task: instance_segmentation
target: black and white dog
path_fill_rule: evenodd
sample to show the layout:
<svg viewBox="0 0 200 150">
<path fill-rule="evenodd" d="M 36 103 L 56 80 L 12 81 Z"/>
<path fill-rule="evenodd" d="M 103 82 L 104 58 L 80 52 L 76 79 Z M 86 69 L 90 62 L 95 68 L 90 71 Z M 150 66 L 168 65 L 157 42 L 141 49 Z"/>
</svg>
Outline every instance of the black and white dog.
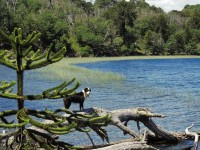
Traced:
<svg viewBox="0 0 200 150">
<path fill-rule="evenodd" d="M 88 98 L 91 92 L 91 89 L 89 88 L 85 88 L 85 89 L 78 93 L 73 94 L 75 95 L 68 96 L 63 99 L 65 108 L 68 109 L 69 109 L 70 106 L 72 102 L 75 103 L 79 103 L 80 107 L 80 111 L 84 109 L 84 104 L 83 106 L 85 99 L 86 101 L 87 96 Z"/>
</svg>

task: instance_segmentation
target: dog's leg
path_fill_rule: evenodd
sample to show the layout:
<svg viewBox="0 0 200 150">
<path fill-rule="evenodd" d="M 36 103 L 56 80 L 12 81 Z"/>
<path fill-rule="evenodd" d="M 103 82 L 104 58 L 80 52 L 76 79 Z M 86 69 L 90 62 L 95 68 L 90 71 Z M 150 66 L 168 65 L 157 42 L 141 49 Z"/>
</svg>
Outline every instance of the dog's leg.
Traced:
<svg viewBox="0 0 200 150">
<path fill-rule="evenodd" d="M 127 120 L 126 122 L 125 120 L 124 126 L 127 126 L 129 120 Z M 126 134 L 128 133 L 124 131 L 123 132 L 125 136 Z"/>
<path fill-rule="evenodd" d="M 80 111 L 83 110 L 84 110 L 83 103 L 84 102 L 80 102 Z"/>
<path fill-rule="evenodd" d="M 64 104 L 66 109 L 70 109 L 69 108 L 71 104 L 71 100 L 64 99 Z"/>
<path fill-rule="evenodd" d="M 139 138 L 141 134 L 141 133 L 139 121 L 137 121 L 137 126 L 139 134 Z"/>
</svg>

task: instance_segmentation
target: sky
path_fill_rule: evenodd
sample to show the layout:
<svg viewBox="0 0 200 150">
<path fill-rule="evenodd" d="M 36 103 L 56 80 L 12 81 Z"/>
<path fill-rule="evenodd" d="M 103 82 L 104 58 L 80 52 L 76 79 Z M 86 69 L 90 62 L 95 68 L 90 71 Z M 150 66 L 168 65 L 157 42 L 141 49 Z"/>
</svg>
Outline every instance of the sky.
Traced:
<svg viewBox="0 0 200 150">
<path fill-rule="evenodd" d="M 193 5 L 200 4 L 200 0 L 144 0 L 151 5 L 153 5 L 157 7 L 161 7 L 165 12 L 168 12 L 172 10 L 179 10 L 179 11 L 183 9 L 186 4 Z M 88 1 L 95 1 L 93 0 L 85 0 Z M 130 0 L 126 0 L 128 1 Z"/>
<path fill-rule="evenodd" d="M 188 5 L 193 5 L 200 4 L 200 0 L 144 0 L 151 5 L 153 5 L 157 7 L 161 7 L 165 12 L 168 12 L 172 10 L 179 10 L 179 11 L 183 9 L 185 5 L 190 4 Z"/>
</svg>

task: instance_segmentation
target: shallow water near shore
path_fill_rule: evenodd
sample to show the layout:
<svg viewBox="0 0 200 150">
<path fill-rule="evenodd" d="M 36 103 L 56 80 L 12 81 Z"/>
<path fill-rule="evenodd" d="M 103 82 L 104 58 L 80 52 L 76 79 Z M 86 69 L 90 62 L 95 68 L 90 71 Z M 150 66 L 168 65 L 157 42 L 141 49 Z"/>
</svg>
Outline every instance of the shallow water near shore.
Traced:
<svg viewBox="0 0 200 150">
<path fill-rule="evenodd" d="M 85 87 L 89 87 L 92 89 L 92 93 L 85 103 L 85 108 L 94 107 L 98 107 L 110 110 L 137 107 L 149 107 L 153 112 L 160 113 L 167 116 L 166 118 L 158 119 L 154 119 L 155 122 L 164 128 L 170 131 L 178 131 L 183 132 L 186 127 L 194 123 L 193 131 L 200 131 L 200 113 L 199 109 L 200 105 L 200 59 L 191 59 L 162 59 L 128 60 L 112 61 L 77 64 L 77 66 L 85 67 L 91 69 L 97 69 L 103 71 L 109 71 L 118 73 L 125 76 L 125 80 L 113 83 L 109 82 L 102 84 L 93 84 L 91 79 L 81 85 L 80 90 Z M 26 71 L 25 75 L 24 94 L 37 94 L 42 92 L 40 91 L 54 86 L 63 81 L 55 81 L 38 78 L 38 72 L 34 71 Z M 61 98 L 57 100 L 45 100 L 38 102 L 39 101 L 32 102 L 28 101 L 25 103 L 25 107 L 36 109 L 44 109 L 46 108 L 54 110 L 64 106 Z M 62 136 L 60 138 L 67 141 L 70 141 L 74 144 L 91 144 L 86 134 L 84 133 L 70 133 L 70 137 Z M 1 65 L 0 67 L 0 80 L 16 80 L 16 76 L 14 71 Z M 123 133 L 114 127 L 106 127 L 111 142 L 117 140 L 130 137 L 131 136 L 124 136 Z M 0 110 L 2 111 L 8 109 L 16 109 L 17 106 L 14 100 L 7 101 L 0 97 Z M 183 145 L 192 145 L 192 141 L 174 146 L 166 147 L 162 147 L 162 149 L 181 149 Z M 94 140 L 95 144 L 102 144 L 101 139 L 94 134 L 96 133 L 90 133 Z M 136 131 L 136 122 L 131 122 L 127 125 Z M 72 105 L 71 109 L 79 110 L 77 105 Z M 144 131 L 144 127 L 141 124 L 141 126 Z"/>
</svg>

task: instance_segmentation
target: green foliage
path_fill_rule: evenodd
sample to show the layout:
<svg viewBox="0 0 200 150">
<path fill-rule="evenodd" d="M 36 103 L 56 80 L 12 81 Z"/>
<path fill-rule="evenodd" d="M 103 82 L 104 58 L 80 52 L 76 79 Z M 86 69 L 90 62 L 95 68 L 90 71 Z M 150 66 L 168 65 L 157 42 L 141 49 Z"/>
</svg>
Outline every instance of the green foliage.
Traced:
<svg viewBox="0 0 200 150">
<path fill-rule="evenodd" d="M 146 55 L 151 55 L 149 54 L 157 55 L 162 54 L 160 53 L 164 52 L 164 40 L 162 38 L 161 34 L 159 34 L 150 30 L 148 31 L 147 31 L 142 42 L 143 42 L 144 47 Z"/>
<path fill-rule="evenodd" d="M 167 47 L 170 54 L 181 54 L 185 53 L 185 36 L 183 31 L 179 31 L 174 34 L 175 35 L 170 36 L 169 40 L 167 42 Z"/>
<path fill-rule="evenodd" d="M 37 12 L 41 9 L 42 5 L 39 0 L 26 0 L 28 1 L 24 1 L 25 4 L 27 8 L 31 11 Z"/>
<path fill-rule="evenodd" d="M 27 70 L 39 68 L 50 64 L 58 61 L 62 59 L 64 54 L 66 50 L 66 48 L 62 48 L 59 52 L 55 53 L 52 52 L 53 49 L 51 44 L 50 47 L 46 49 L 46 51 L 42 53 L 40 49 L 37 49 L 35 52 L 31 44 L 35 44 L 40 36 L 40 33 L 35 32 L 35 31 L 30 34 L 24 38 L 22 34 L 22 29 L 20 28 L 15 28 L 15 29 L 10 36 L 6 34 L 5 34 L 1 29 L 0 34 L 11 43 L 12 51 L 2 50 L 0 56 L 1 58 L 0 63 L 18 71 L 22 71 Z"/>
<path fill-rule="evenodd" d="M 166 13 L 160 8 L 154 6 L 150 6 L 145 0 L 132 0 L 128 1 L 122 0 L 97 0 L 93 3 L 87 2 L 83 0 L 62 0 L 56 1 L 48 0 L 50 1 L 42 0 L 20 0 L 15 3 L 11 1 L 0 0 L 0 29 L 4 30 L 5 33 L 11 33 L 15 27 L 22 28 L 24 29 L 23 34 L 27 35 L 34 30 L 41 33 L 39 46 L 46 48 L 49 46 L 49 43 L 53 43 L 54 47 L 54 52 L 63 47 L 67 47 L 68 51 L 65 55 L 74 56 L 91 56 L 136 55 L 138 51 L 142 52 L 140 54 L 146 55 L 143 43 L 142 42 L 146 33 L 150 30 L 162 36 L 165 47 L 169 47 L 169 39 L 176 34 L 177 30 L 184 30 L 186 33 L 189 28 L 191 36 L 186 35 L 186 38 L 191 37 L 195 40 L 186 40 L 183 46 L 187 48 L 174 51 L 171 49 L 169 54 L 176 54 L 180 52 L 182 54 L 193 54 L 193 51 L 198 51 L 198 47 L 194 47 L 191 51 L 187 50 L 194 41 L 198 46 L 199 44 L 199 37 L 198 33 L 200 29 L 200 15 L 199 11 L 200 5 L 186 5 L 182 11 L 178 11 L 174 10 L 168 13 Z M 6 40 L 0 36 L 0 48 L 6 49 L 10 48 Z M 117 46 L 115 39 L 119 37 L 122 38 L 123 42 L 121 46 Z M 166 54 L 166 48 L 161 48 L 158 55 Z"/>
<path fill-rule="evenodd" d="M 166 41 L 168 39 L 169 31 L 167 16 L 163 14 L 160 14 L 155 22 L 155 30 L 156 32 L 161 34 L 163 39 Z"/>
<path fill-rule="evenodd" d="M 116 5 L 117 0 L 95 0 L 95 1 L 94 5 L 99 8 L 107 8 L 112 7 L 115 3 Z"/>
<path fill-rule="evenodd" d="M 123 39 L 121 37 L 117 37 L 113 40 L 113 44 L 117 46 L 121 46 L 123 43 Z"/>
<path fill-rule="evenodd" d="M 15 85 L 16 83 L 17 82 L 13 81 L 9 83 L 5 81 L 0 81 L 0 91 L 6 92 L 4 91 Z"/>
<path fill-rule="evenodd" d="M 135 28 L 137 29 L 138 35 L 142 36 L 146 35 L 145 34 L 148 30 L 152 30 L 153 32 L 155 25 L 155 21 L 154 16 L 145 16 L 147 17 L 138 18 L 135 22 Z"/>
<path fill-rule="evenodd" d="M 105 126 L 110 122 L 110 116 L 96 117 L 94 116 L 96 115 L 86 115 L 76 114 L 66 109 L 59 109 L 54 112 L 53 112 L 49 110 L 39 111 L 27 109 L 24 108 L 16 112 L 15 110 L 2 112 L 1 111 L 0 116 L 1 118 L 9 115 L 13 115 L 16 114 L 17 118 L 21 120 L 22 122 L 23 123 L 15 124 L 4 124 L 0 123 L 0 127 L 7 128 L 13 128 L 20 127 L 25 125 L 29 125 L 29 124 L 43 130 L 44 131 L 48 131 L 49 133 L 58 135 L 67 134 L 70 132 L 78 131 L 83 132 L 89 132 L 90 130 L 84 128 L 88 127 L 90 128 L 98 134 L 102 139 L 102 140 L 106 139 L 107 141 L 109 140 L 106 131 L 102 128 L 100 127 Z M 52 149 L 56 149 L 54 148 L 58 147 L 66 149 L 70 149 L 68 148 L 74 149 L 79 148 L 67 143 L 60 141 L 59 141 L 45 133 L 37 130 L 34 130 L 34 128 L 28 128 L 24 130 L 22 135 L 25 140 L 26 138 L 26 142 L 21 143 L 23 148 L 26 148 L 27 144 L 33 144 L 33 147 L 37 148 L 35 143 L 38 143 L 40 147 L 45 148 Z M 7 137 L 15 136 L 16 138 L 12 141 L 12 145 L 19 143 L 18 139 L 21 135 L 20 131 L 15 131 L 17 132 L 12 132 L 5 135 L 0 134 L 0 138 L 3 139 Z M 34 117 L 51 120 L 50 121 L 52 122 L 46 123 L 42 123 L 32 118 Z M 58 113 L 63 112 L 69 116 L 67 117 L 62 117 L 64 116 Z"/>
<path fill-rule="evenodd" d="M 112 20 L 114 26 L 116 26 L 118 36 L 121 36 L 123 40 L 123 43 L 126 43 L 127 37 L 126 39 L 127 31 L 126 27 L 129 26 L 133 27 L 135 18 L 136 18 L 136 12 L 134 10 L 135 5 L 132 3 L 126 2 L 125 0 L 121 0 L 123 1 L 120 1 L 113 7 L 109 9 L 108 10 L 106 13 L 106 17 L 111 20 Z"/>
<path fill-rule="evenodd" d="M 108 33 L 109 27 L 108 29 L 109 22 L 104 19 L 100 18 L 91 18 L 87 20 L 87 22 L 81 22 L 81 24 L 77 24 L 74 29 L 73 32 L 75 34 L 76 38 L 76 44 L 78 41 L 79 45 L 79 54 L 81 54 L 83 56 L 87 56 L 91 55 L 92 50 L 95 56 L 98 56 L 103 46 L 106 45 L 107 40 L 105 36 L 110 33 Z"/>
</svg>

